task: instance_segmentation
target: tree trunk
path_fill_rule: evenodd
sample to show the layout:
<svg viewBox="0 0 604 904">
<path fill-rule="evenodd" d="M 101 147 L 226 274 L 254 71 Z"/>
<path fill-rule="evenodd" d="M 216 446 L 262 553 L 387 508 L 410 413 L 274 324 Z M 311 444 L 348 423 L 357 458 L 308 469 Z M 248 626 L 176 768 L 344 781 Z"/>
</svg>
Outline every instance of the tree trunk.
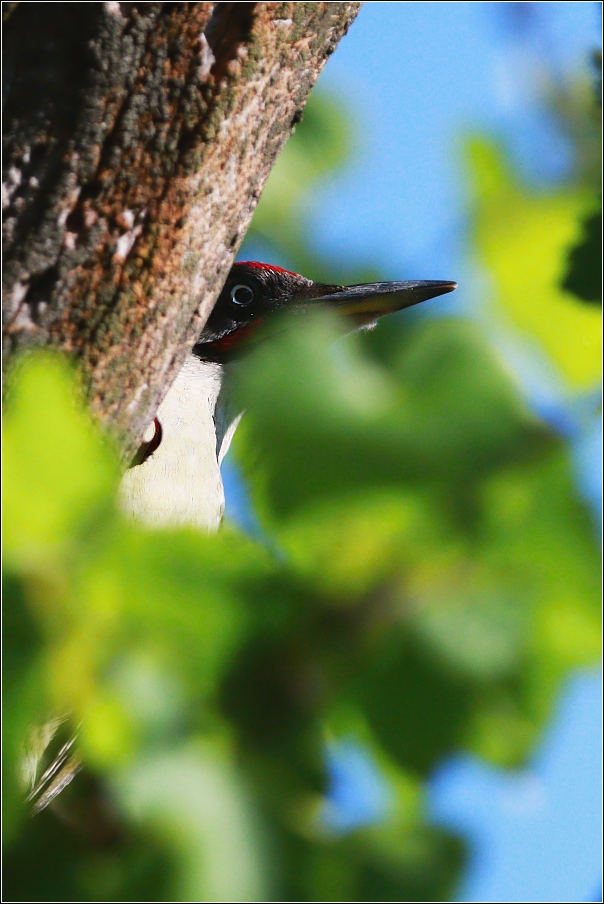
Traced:
<svg viewBox="0 0 604 904">
<path fill-rule="evenodd" d="M 290 133 L 327 58 L 356 15 L 359 2 L 235 3 L 150 2 L 28 3 L 4 4 L 5 83 L 3 204 L 4 218 L 4 352 L 7 365 L 23 348 L 46 344 L 66 352 L 79 361 L 94 414 L 117 435 L 125 455 L 131 454 L 207 318 L 243 238 L 271 166 Z"/>
</svg>

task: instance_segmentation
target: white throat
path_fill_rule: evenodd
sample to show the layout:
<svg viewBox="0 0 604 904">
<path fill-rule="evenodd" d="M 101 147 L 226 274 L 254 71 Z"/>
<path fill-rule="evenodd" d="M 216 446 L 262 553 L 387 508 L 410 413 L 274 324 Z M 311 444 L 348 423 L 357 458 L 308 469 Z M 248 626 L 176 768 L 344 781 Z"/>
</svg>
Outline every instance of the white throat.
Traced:
<svg viewBox="0 0 604 904">
<path fill-rule="evenodd" d="M 223 373 L 222 365 L 201 361 L 191 354 L 156 412 L 162 429 L 161 444 L 145 462 L 128 470 L 123 476 L 119 490 L 120 505 L 126 514 L 150 526 L 160 527 L 193 526 L 209 531 L 217 530 L 223 517 L 225 500 L 220 465 L 229 445 L 240 417 L 225 428 L 219 399 Z"/>
</svg>

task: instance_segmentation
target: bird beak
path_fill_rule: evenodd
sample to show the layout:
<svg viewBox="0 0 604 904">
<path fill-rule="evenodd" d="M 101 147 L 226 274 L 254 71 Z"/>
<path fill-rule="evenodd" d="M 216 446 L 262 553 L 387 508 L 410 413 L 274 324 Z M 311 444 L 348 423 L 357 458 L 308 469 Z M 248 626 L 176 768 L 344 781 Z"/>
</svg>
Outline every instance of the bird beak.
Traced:
<svg viewBox="0 0 604 904">
<path fill-rule="evenodd" d="M 278 315 L 304 315 L 318 307 L 329 308 L 343 315 L 342 322 L 346 332 L 374 325 L 381 316 L 407 308 L 429 299 L 448 293 L 457 288 L 457 283 L 452 281 L 406 281 L 371 283 L 349 286 L 326 285 L 305 280 L 295 274 L 290 274 L 305 284 L 278 298 L 273 310 L 267 313 Z M 220 361 L 236 357 L 241 351 L 288 327 L 279 316 L 265 318 L 261 312 L 248 322 L 244 327 L 216 340 L 204 340 L 204 332 L 196 346 L 199 356 L 203 359 Z"/>
<path fill-rule="evenodd" d="M 457 283 L 452 281 L 401 281 L 397 282 L 372 283 L 343 287 L 334 287 L 326 286 L 324 293 L 320 292 L 314 297 L 306 301 L 305 305 L 324 304 L 353 320 L 356 326 L 372 323 L 380 317 L 412 306 L 429 299 L 451 292 L 457 287 Z"/>
</svg>

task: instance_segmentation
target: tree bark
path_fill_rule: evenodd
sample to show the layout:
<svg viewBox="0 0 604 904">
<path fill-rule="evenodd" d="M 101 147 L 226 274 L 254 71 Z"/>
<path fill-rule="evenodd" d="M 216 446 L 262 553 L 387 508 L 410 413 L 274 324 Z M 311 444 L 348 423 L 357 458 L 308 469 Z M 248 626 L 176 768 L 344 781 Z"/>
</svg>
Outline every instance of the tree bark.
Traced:
<svg viewBox="0 0 604 904">
<path fill-rule="evenodd" d="M 290 133 L 325 62 L 356 15 L 360 2 L 222 3 L 155 2 L 29 3 L 6 4 L 3 203 L 4 279 L 4 356 L 8 365 L 21 350 L 40 344 L 61 349 L 79 361 L 93 413 L 117 435 L 125 456 L 131 454 L 205 322 L 240 245 L 273 162 Z"/>
</svg>

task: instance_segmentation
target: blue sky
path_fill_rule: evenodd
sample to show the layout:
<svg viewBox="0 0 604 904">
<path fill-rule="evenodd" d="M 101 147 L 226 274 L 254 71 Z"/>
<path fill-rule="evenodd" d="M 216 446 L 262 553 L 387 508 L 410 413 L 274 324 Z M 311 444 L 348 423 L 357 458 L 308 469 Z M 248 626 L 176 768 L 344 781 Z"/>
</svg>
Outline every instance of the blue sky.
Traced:
<svg viewBox="0 0 604 904">
<path fill-rule="evenodd" d="M 327 255 L 378 264 L 384 278 L 451 278 L 460 280 L 457 304 L 463 306 L 473 283 L 466 252 L 463 172 L 459 152 L 459 137 L 471 128 L 506 137 L 519 168 L 528 179 L 541 184 L 563 179 L 571 162 L 570 151 L 542 110 L 534 86 L 542 67 L 559 77 L 584 67 L 588 53 L 600 43 L 600 5 L 592 2 L 516 3 L 368 3 L 328 64 L 319 85 L 340 94 L 356 120 L 357 145 L 349 166 L 338 178 L 316 194 L 312 214 L 314 242 Z M 582 672 L 568 683 L 549 731 L 529 768 L 517 774 L 504 773 L 468 757 L 444 764 L 431 783 L 430 804 L 434 818 L 469 835 L 474 853 L 457 899 L 467 901 L 589 901 L 601 892 L 601 807 L 601 682 L 598 674 Z M 602 428 L 593 418 L 575 435 L 575 458 L 578 483 L 600 518 Z M 573 419 L 559 410 L 564 401 L 553 386 L 540 392 L 551 395 L 553 420 Z"/>
<path fill-rule="evenodd" d="M 568 149 L 543 113 L 534 87 L 540 66 L 562 74 L 583 66 L 587 52 L 599 43 L 599 4 L 591 2 L 518 3 L 446 2 L 368 2 L 328 63 L 318 84 L 341 95 L 356 121 L 357 147 L 348 169 L 324 191 L 317 194 L 313 220 L 316 244 L 333 255 L 364 258 L 380 264 L 385 277 L 400 278 L 420 269 L 424 278 L 438 278 L 459 266 L 463 245 L 465 191 L 458 139 L 472 127 L 506 136 L 524 173 L 540 181 L 563 175 L 569 163 Z M 514 26 L 516 7 L 528 8 L 525 30 Z"/>
<path fill-rule="evenodd" d="M 468 870 L 459 893 L 459 900 L 476 902 L 539 901 L 569 902 L 594 900 L 601 882 L 601 720 L 599 716 L 601 696 L 601 678 L 595 671 L 574 675 L 562 693 L 551 728 L 528 769 L 517 772 L 506 772 L 469 757 L 460 757 L 443 764 L 431 781 L 430 808 L 433 820 L 458 830 L 470 841 L 472 852 Z"/>
</svg>

